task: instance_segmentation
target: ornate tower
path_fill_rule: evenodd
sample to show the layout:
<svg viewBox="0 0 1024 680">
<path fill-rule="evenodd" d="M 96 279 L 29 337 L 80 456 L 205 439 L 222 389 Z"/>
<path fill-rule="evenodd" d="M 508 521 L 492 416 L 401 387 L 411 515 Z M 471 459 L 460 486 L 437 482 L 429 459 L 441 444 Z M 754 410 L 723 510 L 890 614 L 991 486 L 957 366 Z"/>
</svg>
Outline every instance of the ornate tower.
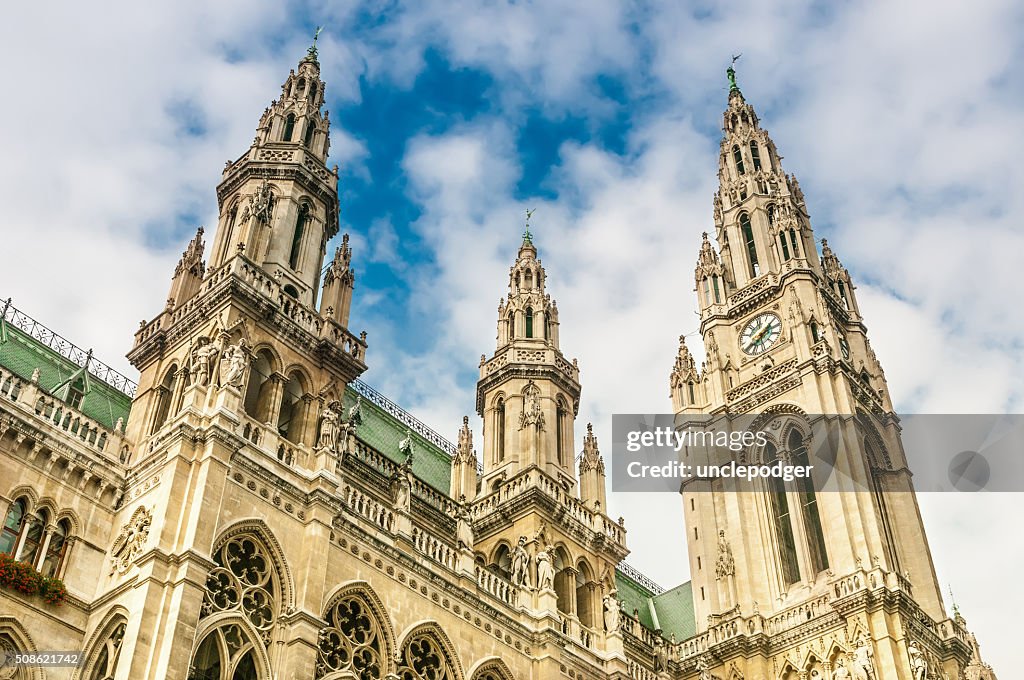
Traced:
<svg viewBox="0 0 1024 680">
<path fill-rule="evenodd" d="M 509 294 L 498 303 L 497 348 L 492 358 L 481 357 L 476 406 L 484 420 L 482 475 L 474 506 L 477 551 L 517 586 L 532 609 L 552 618 L 554 626 L 587 645 L 603 641 L 606 650 L 621 649 L 621 637 L 606 632 L 602 616 L 604 598 L 613 595 L 615 567 L 626 555 L 624 528 L 604 515 L 604 465 L 592 430 L 586 435 L 577 479 L 573 429 L 580 398 L 579 368 L 563 356 L 559 346 L 558 309 L 546 290 L 547 278 L 528 227 L 509 275 Z M 469 450 L 467 433 L 460 435 L 460 450 Z"/>
<path fill-rule="evenodd" d="M 280 96 L 263 113 L 252 145 L 238 160 L 227 163 L 217 192 L 220 214 L 208 269 L 203 263 L 202 227 L 177 266 L 166 307 L 154 320 L 142 323 L 129 358 L 142 374 L 128 434 L 133 441 L 142 443 L 189 403 L 198 408 L 214 403 L 216 389 L 230 387 L 239 393 L 238 412 L 311 456 L 318 415 L 328 397 L 340 395 L 344 385 L 365 370 L 365 333 L 357 338 L 347 330 L 354 278 L 347 235 L 327 268 L 323 268 L 327 241 L 338 233 L 337 167 L 329 171 L 324 164 L 328 148 L 329 115 L 321 110 L 325 93 L 314 45 L 285 80 Z M 236 353 L 236 368 L 228 386 L 229 361 Z M 324 296 L 318 308 L 316 301 L 323 271 Z"/>
<path fill-rule="evenodd" d="M 783 171 L 776 147 L 739 90 L 732 68 L 719 162 L 719 190 L 714 197 L 715 247 L 705 232 L 698 256 L 695 277 L 706 360 L 699 371 L 683 337 L 670 378 L 671 397 L 679 426 L 696 414 L 761 414 L 755 422 L 768 433 L 768 445 L 740 453 L 740 463 L 807 465 L 810 451 L 824 447 L 836 452 L 835 470 L 843 472 L 842 492 L 823 492 L 808 479 L 757 481 L 749 486 L 722 478 L 688 480 L 682 490 L 698 633 L 716 634 L 731 621 L 750 632 L 778 633 L 830 610 L 835 632 L 819 641 L 811 662 L 798 634 L 788 634 L 788 654 L 757 653 L 746 661 L 746 673 L 786 678 L 785 663 L 803 678 L 826 670 L 866 644 L 882 678 L 910 678 L 908 642 L 931 640 L 930 659 L 946 670 L 957 667 L 968 650 L 955 639 L 954 625 L 945 613 L 883 372 L 870 346 L 850 276 L 824 241 L 819 254 L 798 180 Z M 953 642 L 941 643 L 923 629 L 942 623 Z M 731 653 L 724 649 L 717 652 L 724 661 Z"/>
<path fill-rule="evenodd" d="M 538 467 L 567 489 L 575 487 L 573 423 L 579 407 L 580 388 L 578 367 L 565 359 L 559 347 L 558 310 L 555 302 L 546 291 L 546 275 L 527 227 L 517 258 L 510 270 L 508 296 L 498 302 L 497 349 L 492 359 L 481 358 L 476 404 L 477 411 L 485 420 L 483 458 L 484 487 L 533 466 Z"/>
</svg>

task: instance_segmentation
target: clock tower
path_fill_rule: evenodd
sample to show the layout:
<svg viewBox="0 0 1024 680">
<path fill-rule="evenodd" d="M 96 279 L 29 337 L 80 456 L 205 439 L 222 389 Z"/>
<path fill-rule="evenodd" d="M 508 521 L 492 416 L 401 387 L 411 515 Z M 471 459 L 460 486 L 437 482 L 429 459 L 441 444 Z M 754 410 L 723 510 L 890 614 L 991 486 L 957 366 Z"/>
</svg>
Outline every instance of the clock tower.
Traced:
<svg viewBox="0 0 1024 680">
<path fill-rule="evenodd" d="M 745 677 L 832 677 L 831 670 L 870 653 L 877 678 L 912 679 L 909 645 L 916 640 L 936 672 L 961 669 L 970 653 L 949 631 L 955 630 L 944 609 L 884 373 L 872 349 L 849 273 L 824 239 L 819 250 L 799 182 L 783 170 L 777 148 L 737 86 L 732 68 L 719 157 L 719 189 L 714 198 L 714 240 L 704 233 L 697 260 L 695 279 L 706 359 L 699 370 L 683 337 L 669 383 L 678 427 L 699 415 L 744 415 L 769 437 L 766 446 L 740 453 L 740 463 L 806 465 L 815 461 L 812 452 L 828 448 L 843 474 L 836 491 L 825 491 L 811 479 L 756 480 L 748 488 L 733 480 L 696 478 L 685 482 L 682 489 L 697 632 L 708 636 L 708 653 L 694 662 L 729 669 L 728 661 L 744 669 Z M 713 644 L 737 629 L 772 643 L 745 649 Z M 953 642 L 941 639 L 936 630 L 946 630 Z M 815 631 L 799 627 L 814 619 Z"/>
</svg>

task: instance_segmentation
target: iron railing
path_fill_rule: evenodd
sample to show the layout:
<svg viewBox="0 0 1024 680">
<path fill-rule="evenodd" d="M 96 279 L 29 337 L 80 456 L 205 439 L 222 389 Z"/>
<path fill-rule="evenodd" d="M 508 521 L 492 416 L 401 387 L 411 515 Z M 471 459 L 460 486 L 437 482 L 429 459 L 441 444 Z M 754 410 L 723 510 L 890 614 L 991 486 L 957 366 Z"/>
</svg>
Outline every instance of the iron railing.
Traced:
<svg viewBox="0 0 1024 680">
<path fill-rule="evenodd" d="M 665 592 L 665 588 L 661 586 L 644 574 L 623 560 L 617 566 L 617 570 L 621 572 L 626 576 L 635 582 L 651 591 L 655 595 L 659 595 Z"/>
<path fill-rule="evenodd" d="M 364 398 L 379 407 L 425 439 L 453 457 L 457 452 L 457 446 L 406 411 L 397 404 L 373 388 L 365 382 L 357 378 L 350 383 L 354 390 Z"/>
<path fill-rule="evenodd" d="M 20 330 L 66 359 L 79 366 L 83 367 L 93 376 L 129 397 L 134 397 L 138 384 L 103 362 L 94 357 L 91 350 L 84 350 L 15 307 L 11 303 L 11 298 L 7 298 L 2 307 L 2 320 Z"/>
</svg>

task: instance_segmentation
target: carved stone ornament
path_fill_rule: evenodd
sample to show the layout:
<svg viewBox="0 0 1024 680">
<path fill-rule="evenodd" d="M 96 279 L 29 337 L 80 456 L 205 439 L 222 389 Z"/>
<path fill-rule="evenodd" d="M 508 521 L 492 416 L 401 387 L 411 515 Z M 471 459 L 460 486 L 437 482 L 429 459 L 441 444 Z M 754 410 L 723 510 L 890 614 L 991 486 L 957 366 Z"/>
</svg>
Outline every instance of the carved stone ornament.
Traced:
<svg viewBox="0 0 1024 680">
<path fill-rule="evenodd" d="M 524 391 L 524 404 L 523 411 L 520 416 L 519 430 L 523 429 L 527 426 L 534 426 L 539 430 L 543 431 L 545 426 L 544 415 L 539 402 L 540 390 L 532 381 L 526 387 Z"/>
<path fill-rule="evenodd" d="M 152 521 L 152 513 L 145 506 L 140 506 L 135 510 L 130 519 L 122 528 L 118 536 L 114 541 L 110 550 L 112 561 L 112 567 L 111 574 L 115 571 L 122 574 L 126 573 L 131 566 L 136 556 L 140 553 L 146 542 Z"/>
<path fill-rule="evenodd" d="M 716 575 L 719 579 L 734 575 L 735 571 L 735 562 L 731 548 L 723 530 L 719 530 L 718 551 L 716 566 Z"/>
</svg>

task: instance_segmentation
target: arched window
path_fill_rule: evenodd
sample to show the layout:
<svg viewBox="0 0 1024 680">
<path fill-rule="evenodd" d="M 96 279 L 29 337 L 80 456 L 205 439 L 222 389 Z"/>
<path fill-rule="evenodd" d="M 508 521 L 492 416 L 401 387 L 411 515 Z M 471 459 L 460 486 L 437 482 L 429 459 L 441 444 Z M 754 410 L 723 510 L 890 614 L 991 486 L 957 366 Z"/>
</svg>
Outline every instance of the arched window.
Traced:
<svg viewBox="0 0 1024 680">
<path fill-rule="evenodd" d="M 812 572 L 815 576 L 829 567 L 825 541 L 812 479 L 808 477 L 802 477 L 795 480 L 800 500 L 805 532 L 811 559 L 811 565 Z M 788 442 L 792 456 L 792 464 L 798 466 L 810 466 L 808 455 L 803 436 L 798 430 L 794 429 L 790 433 Z"/>
<path fill-rule="evenodd" d="M 575 596 L 577 608 L 577 616 L 583 626 L 593 629 L 597 627 L 596 607 L 594 602 L 593 575 L 587 564 L 581 561 L 578 565 L 575 580 Z"/>
<path fill-rule="evenodd" d="M 847 296 L 846 288 L 842 280 L 837 280 L 837 286 L 839 294 L 845 308 L 849 308 L 849 304 Z"/>
<path fill-rule="evenodd" d="M 820 332 L 818 325 L 813 319 L 810 324 L 810 328 L 812 337 L 812 342 L 817 343 L 821 339 Z"/>
<path fill-rule="evenodd" d="M 307 118 L 306 124 L 306 128 L 304 138 L 304 146 L 308 148 L 312 146 L 313 138 L 315 131 L 315 121 L 311 118 Z"/>
<path fill-rule="evenodd" d="M 7 660 L 14 661 L 16 654 L 23 654 L 28 651 L 25 644 L 16 642 L 13 636 L 7 632 L 0 632 L 0 659 L 4 660 L 3 665 L 0 665 L 0 676 L 6 680 L 28 680 L 30 670 L 25 666 L 15 665 L 11 662 L 8 666 Z M 38 677 L 33 674 L 32 678 Z"/>
<path fill-rule="evenodd" d="M 508 342 L 510 342 L 514 339 L 515 335 L 515 320 L 514 313 L 510 310 L 507 316 Z"/>
<path fill-rule="evenodd" d="M 281 589 L 277 570 L 268 550 L 257 536 L 249 533 L 231 537 L 221 545 L 215 554 L 214 561 L 216 565 L 208 574 L 206 582 L 206 591 L 200 611 L 200 620 L 213 614 L 233 612 L 245 617 L 255 629 L 262 643 L 266 646 L 271 644 L 273 628 L 277 620 L 281 598 Z M 245 643 L 243 630 L 236 626 L 240 635 L 234 648 L 239 652 L 227 656 L 223 654 L 219 657 L 222 662 L 239 663 Z M 220 629 L 220 635 L 230 640 L 230 626 Z"/>
<path fill-rule="evenodd" d="M 272 404 L 270 402 L 274 385 L 271 379 L 274 370 L 271 353 L 265 349 L 258 352 L 252 366 L 249 376 L 244 405 L 245 412 L 251 417 L 261 423 L 267 422 L 271 415 Z"/>
<path fill-rule="evenodd" d="M 91 670 L 88 676 L 88 680 L 113 680 L 116 671 L 120 652 L 126 628 L 126 622 L 122 619 L 115 621 L 109 634 L 105 636 L 99 644 L 98 651 L 94 651 L 94 658 L 91 662 Z"/>
<path fill-rule="evenodd" d="M 258 680 L 255 659 L 253 642 L 238 624 L 232 623 L 212 630 L 202 641 L 196 651 L 191 666 L 190 680 Z"/>
<path fill-rule="evenodd" d="M 291 269 L 297 270 L 304 232 L 306 226 L 309 219 L 309 206 L 303 202 L 299 209 L 293 234 L 289 257 L 289 265 Z"/>
<path fill-rule="evenodd" d="M 687 383 L 688 387 L 688 392 L 689 402 L 692 406 L 695 402 L 695 386 L 692 380 Z"/>
<path fill-rule="evenodd" d="M 525 287 L 528 291 L 533 288 L 533 275 L 532 270 L 527 269 L 525 272 Z"/>
<path fill-rule="evenodd" d="M 156 403 L 153 420 L 150 433 L 155 433 L 166 421 L 170 413 L 171 404 L 177 371 L 177 366 L 172 364 L 165 374 L 160 386 L 156 388 Z"/>
<path fill-rule="evenodd" d="M 220 249 L 219 258 L 220 262 L 226 260 L 231 252 L 233 235 L 238 213 L 237 203 L 235 206 L 231 207 L 227 215 L 227 219 L 225 227 L 225 235 Z"/>
<path fill-rule="evenodd" d="M 443 642 L 429 629 L 414 634 L 403 644 L 396 675 L 403 680 L 457 680 L 457 663 Z"/>
<path fill-rule="evenodd" d="M 789 231 L 790 240 L 792 249 L 793 257 L 800 257 L 800 250 L 798 246 L 799 240 L 795 229 L 791 228 Z"/>
<path fill-rule="evenodd" d="M 757 277 L 760 273 L 756 246 L 748 213 L 742 213 L 739 218 L 740 226 L 748 257 L 749 267 L 749 273 L 751 278 Z"/>
<path fill-rule="evenodd" d="M 525 338 L 533 338 L 533 312 L 532 308 L 528 307 L 525 312 Z"/>
<path fill-rule="evenodd" d="M 292 140 L 295 124 L 295 116 L 293 113 L 289 113 L 286 117 L 282 137 L 282 141 L 289 142 Z"/>
<path fill-rule="evenodd" d="M 50 534 L 45 555 L 40 570 L 45 577 L 54 577 L 58 575 L 68 546 L 67 540 L 70 532 L 70 522 L 66 519 L 61 519 Z"/>
<path fill-rule="evenodd" d="M 565 462 L 564 458 L 565 452 L 565 427 L 566 409 L 563 401 L 559 398 L 556 408 L 556 455 L 558 464 L 564 466 Z"/>
<path fill-rule="evenodd" d="M 45 509 L 41 509 L 27 518 L 21 548 L 16 556 L 18 560 L 33 566 L 37 564 L 43 538 L 49 519 L 49 514 Z"/>
<path fill-rule="evenodd" d="M 773 204 L 769 204 L 766 209 L 767 220 L 769 225 L 774 225 L 776 218 L 776 206 Z"/>
<path fill-rule="evenodd" d="M 283 437 L 295 443 L 300 443 L 302 439 L 305 417 L 305 403 L 302 396 L 306 393 L 304 381 L 300 373 L 293 371 L 290 375 L 283 391 L 277 426 L 279 434 Z"/>
<path fill-rule="evenodd" d="M 575 572 L 565 554 L 564 549 L 558 548 L 553 551 L 552 565 L 555 572 L 554 587 L 556 594 L 556 602 L 558 611 L 569 614 L 575 613 Z"/>
<path fill-rule="evenodd" d="M 299 97 L 303 96 L 306 88 L 306 80 L 303 78 L 299 78 L 296 84 L 294 95 L 295 97 Z"/>
<path fill-rule="evenodd" d="M 503 461 L 505 456 L 505 443 L 506 411 L 504 399 L 499 399 L 496 411 L 496 458 L 497 462 Z"/>
<path fill-rule="evenodd" d="M 787 241 L 785 232 L 780 232 L 779 237 L 783 258 L 783 261 L 789 261 L 791 257 L 789 247 Z"/>
<path fill-rule="evenodd" d="M 776 535 L 782 580 L 784 586 L 788 586 L 799 581 L 800 577 L 796 547 L 788 499 L 784 483 L 781 477 L 771 477 L 766 480 L 769 488 L 768 500 Z M 777 450 L 773 444 L 769 443 L 764 446 L 765 465 L 772 466 L 777 460 Z"/>
<path fill-rule="evenodd" d="M 511 552 L 507 544 L 502 543 L 496 550 L 494 556 L 494 560 L 491 566 L 493 570 L 506 579 L 511 580 Z"/>
<path fill-rule="evenodd" d="M 703 289 L 704 299 L 706 304 L 711 304 L 711 300 L 710 285 L 709 277 L 705 276 L 702 280 L 703 285 Z"/>
<path fill-rule="evenodd" d="M 310 82 L 309 88 L 308 99 L 315 105 L 316 97 L 318 90 L 317 83 L 315 80 Z"/>
<path fill-rule="evenodd" d="M 761 170 L 761 164 L 758 145 L 755 140 L 751 140 L 749 144 L 753 167 L 754 171 Z"/>
<path fill-rule="evenodd" d="M 716 274 L 712 276 L 712 281 L 714 297 L 714 302 L 717 304 L 721 303 L 721 294 L 720 289 L 719 276 Z"/>
<path fill-rule="evenodd" d="M 738 174 L 741 175 L 745 174 L 745 171 L 741 151 L 739 145 L 734 145 L 733 149 L 733 153 L 734 161 Z"/>
<path fill-rule="evenodd" d="M 12 555 L 23 527 L 28 505 L 26 499 L 22 498 L 18 498 L 9 507 L 2 530 L 0 533 L 0 553 Z"/>
<path fill-rule="evenodd" d="M 325 617 L 328 625 L 319 632 L 319 660 L 327 673 L 347 671 L 357 678 L 383 678 L 387 663 L 387 655 L 385 634 L 378 616 L 364 595 L 355 592 L 338 599 L 329 609 Z"/>
</svg>

